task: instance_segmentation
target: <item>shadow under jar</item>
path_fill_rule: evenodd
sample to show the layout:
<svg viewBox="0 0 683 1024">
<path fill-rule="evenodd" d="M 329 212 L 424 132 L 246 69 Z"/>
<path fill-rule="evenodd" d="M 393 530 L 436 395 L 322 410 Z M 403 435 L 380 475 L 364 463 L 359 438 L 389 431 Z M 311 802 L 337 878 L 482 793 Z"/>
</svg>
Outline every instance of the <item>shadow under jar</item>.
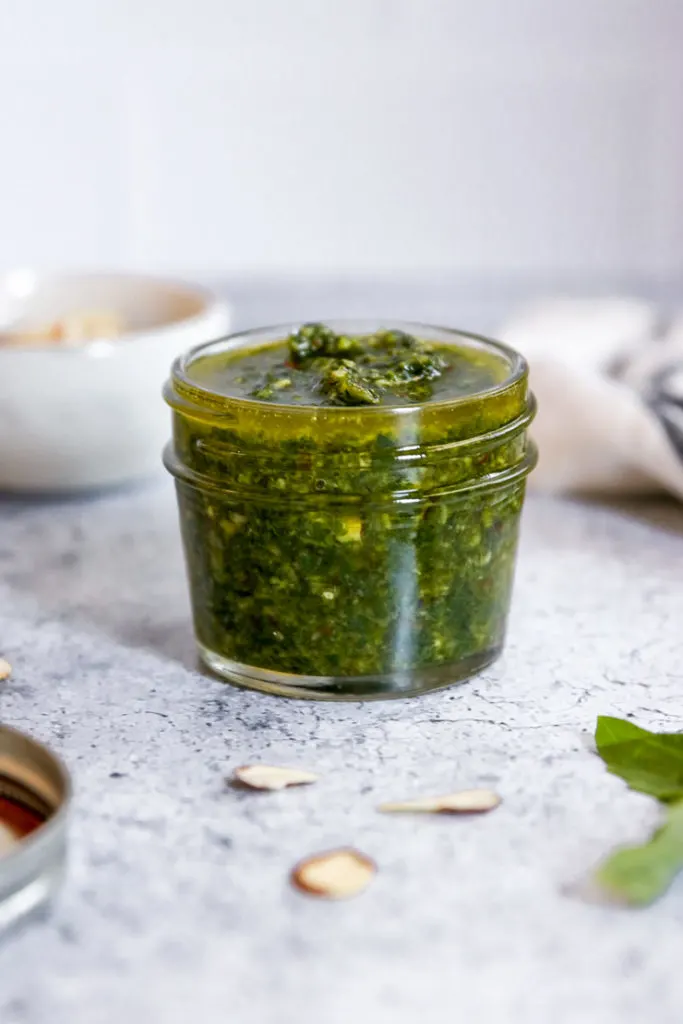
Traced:
<svg viewBox="0 0 683 1024">
<path fill-rule="evenodd" d="M 175 477 L 198 647 L 204 662 L 217 674 L 242 685 L 282 695 L 324 699 L 400 697 L 422 693 L 469 677 L 496 659 L 503 645 L 526 477 L 537 458 L 526 431 L 535 411 L 523 357 L 501 344 L 461 332 L 415 324 L 336 321 L 326 325 L 294 325 L 246 332 L 196 348 L 175 362 L 164 396 L 173 410 L 173 439 L 165 451 L 166 466 Z M 368 394 L 344 391 L 355 382 L 370 388 Z"/>
</svg>

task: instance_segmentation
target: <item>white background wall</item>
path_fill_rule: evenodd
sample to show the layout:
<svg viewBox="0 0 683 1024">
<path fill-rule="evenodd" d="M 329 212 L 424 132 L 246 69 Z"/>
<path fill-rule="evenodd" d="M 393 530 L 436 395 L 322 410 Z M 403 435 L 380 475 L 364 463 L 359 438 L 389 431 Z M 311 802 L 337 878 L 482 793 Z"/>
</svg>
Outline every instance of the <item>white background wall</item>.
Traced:
<svg viewBox="0 0 683 1024">
<path fill-rule="evenodd" d="M 683 0 L 0 0 L 0 266 L 132 266 L 187 271 L 454 271 L 477 275 L 613 277 L 634 274 L 667 281 L 683 275 Z"/>
</svg>

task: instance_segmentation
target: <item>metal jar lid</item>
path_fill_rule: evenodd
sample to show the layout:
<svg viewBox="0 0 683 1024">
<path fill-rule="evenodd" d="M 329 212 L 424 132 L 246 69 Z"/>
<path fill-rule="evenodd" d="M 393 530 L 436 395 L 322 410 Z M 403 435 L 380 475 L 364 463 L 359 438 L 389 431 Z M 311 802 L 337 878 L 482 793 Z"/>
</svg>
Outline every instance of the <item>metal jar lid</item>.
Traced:
<svg viewBox="0 0 683 1024">
<path fill-rule="evenodd" d="M 49 899 L 63 877 L 66 859 L 66 821 L 71 792 L 69 775 L 64 765 L 47 747 L 14 729 L 0 724 L 0 930 L 41 905 Z"/>
</svg>

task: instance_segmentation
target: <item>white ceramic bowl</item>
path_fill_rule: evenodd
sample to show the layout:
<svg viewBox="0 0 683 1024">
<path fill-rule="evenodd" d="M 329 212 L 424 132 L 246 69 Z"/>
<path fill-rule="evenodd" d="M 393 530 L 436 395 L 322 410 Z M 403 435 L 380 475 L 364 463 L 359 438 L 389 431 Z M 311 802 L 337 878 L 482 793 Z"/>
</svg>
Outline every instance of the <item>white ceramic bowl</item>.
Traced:
<svg viewBox="0 0 683 1024">
<path fill-rule="evenodd" d="M 16 271 L 0 277 L 0 332 L 18 321 L 46 323 L 80 310 L 111 310 L 121 316 L 126 331 L 112 341 L 96 340 L 73 346 L 0 347 L 0 489 L 23 492 L 65 492 L 100 488 L 144 478 L 160 466 L 161 451 L 170 435 L 170 416 L 160 394 L 173 359 L 186 348 L 229 332 L 230 308 L 217 296 L 197 285 L 134 274 L 66 274 L 42 275 L 27 271 Z"/>
</svg>

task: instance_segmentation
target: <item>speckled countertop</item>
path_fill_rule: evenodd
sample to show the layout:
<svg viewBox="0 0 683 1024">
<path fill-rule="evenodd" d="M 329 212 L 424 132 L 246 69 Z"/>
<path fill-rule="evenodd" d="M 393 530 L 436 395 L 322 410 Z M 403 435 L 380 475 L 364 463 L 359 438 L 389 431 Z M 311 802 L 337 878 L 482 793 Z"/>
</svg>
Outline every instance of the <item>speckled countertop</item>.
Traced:
<svg viewBox="0 0 683 1024">
<path fill-rule="evenodd" d="M 174 1024 L 192 1020 L 215 1024 L 348 1024 L 352 1021 L 443 1024 L 678 1024 L 683 1020 L 683 974 L 680 969 L 683 883 L 647 912 L 627 912 L 584 904 L 563 892 L 616 843 L 646 835 L 657 809 L 607 773 L 585 743 L 599 712 L 632 715 L 643 725 L 683 728 L 683 512 L 672 506 L 645 504 L 621 508 L 535 498 L 527 505 L 509 640 L 504 659 L 470 684 L 423 698 L 365 705 L 292 702 L 236 690 L 201 674 L 195 665 L 172 487 L 161 478 L 143 489 L 83 502 L 53 504 L 0 503 L 0 653 L 14 665 L 14 676 L 0 688 L 0 717 L 52 744 L 70 764 L 76 784 L 70 875 L 51 914 L 0 940 L 0 1021 L 4 1024 Z M 287 872 L 300 856 L 350 841 L 376 858 L 381 870 L 363 897 L 340 905 L 316 902 L 290 891 Z M 499 811 L 476 820 L 391 818 L 373 809 L 383 799 L 477 784 L 493 785 L 505 798 Z M 315 787 L 266 795 L 230 791 L 223 780 L 233 765 L 260 758 L 310 767 L 325 775 Z"/>
</svg>

